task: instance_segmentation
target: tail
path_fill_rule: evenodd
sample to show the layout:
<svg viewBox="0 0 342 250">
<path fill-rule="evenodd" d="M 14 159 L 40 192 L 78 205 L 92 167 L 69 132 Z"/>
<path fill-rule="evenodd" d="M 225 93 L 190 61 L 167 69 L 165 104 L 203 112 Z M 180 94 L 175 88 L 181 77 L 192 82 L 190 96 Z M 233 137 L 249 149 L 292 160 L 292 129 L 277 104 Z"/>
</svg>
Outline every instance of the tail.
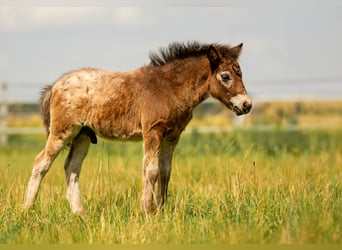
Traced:
<svg viewBox="0 0 342 250">
<path fill-rule="evenodd" d="M 50 128 L 50 100 L 52 92 L 52 86 L 54 85 L 48 85 L 43 89 L 39 103 L 40 109 L 40 113 L 43 120 L 43 124 L 44 124 L 47 135 L 51 134 L 50 133 L 49 126 Z"/>
</svg>

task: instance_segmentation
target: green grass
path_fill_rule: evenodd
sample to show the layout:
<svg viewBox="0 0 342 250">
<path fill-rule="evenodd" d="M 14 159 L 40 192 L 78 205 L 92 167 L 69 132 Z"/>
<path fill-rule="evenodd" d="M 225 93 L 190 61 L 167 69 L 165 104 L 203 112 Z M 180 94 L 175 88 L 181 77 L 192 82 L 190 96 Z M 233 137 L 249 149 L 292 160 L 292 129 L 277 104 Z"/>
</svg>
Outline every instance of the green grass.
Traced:
<svg viewBox="0 0 342 250">
<path fill-rule="evenodd" d="M 261 243 L 342 243 L 342 130 L 284 131 L 280 130 L 268 131 L 238 130 L 231 133 L 207 134 L 192 133 L 183 135 L 176 151 L 174 159 L 167 207 L 162 213 L 146 217 L 141 214 L 140 209 L 142 148 L 141 143 L 99 141 L 98 145 L 92 146 L 82 168 L 80 181 L 85 211 L 81 217 L 72 215 L 65 197 L 65 179 L 63 169 L 63 163 L 68 150 L 62 152 L 43 181 L 37 201 L 33 209 L 26 213 L 22 213 L 21 206 L 35 155 L 40 151 L 45 142 L 44 136 L 12 136 L 9 140 L 9 146 L 0 150 L 0 243 Z"/>
</svg>

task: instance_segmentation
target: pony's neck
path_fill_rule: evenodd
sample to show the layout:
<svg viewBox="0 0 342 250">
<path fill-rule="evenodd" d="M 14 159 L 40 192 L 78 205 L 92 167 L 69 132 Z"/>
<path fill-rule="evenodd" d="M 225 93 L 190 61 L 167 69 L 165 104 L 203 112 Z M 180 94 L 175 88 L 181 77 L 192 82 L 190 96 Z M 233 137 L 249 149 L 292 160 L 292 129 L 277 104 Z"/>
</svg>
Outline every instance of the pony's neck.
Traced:
<svg viewBox="0 0 342 250">
<path fill-rule="evenodd" d="M 171 75 L 170 81 L 173 83 L 174 91 L 180 103 L 191 111 L 198 105 L 203 101 L 209 97 L 209 91 L 208 82 L 211 72 L 210 68 L 210 64 L 207 58 L 203 57 L 199 58 L 191 58 L 176 62 L 170 64 L 168 69 Z"/>
</svg>

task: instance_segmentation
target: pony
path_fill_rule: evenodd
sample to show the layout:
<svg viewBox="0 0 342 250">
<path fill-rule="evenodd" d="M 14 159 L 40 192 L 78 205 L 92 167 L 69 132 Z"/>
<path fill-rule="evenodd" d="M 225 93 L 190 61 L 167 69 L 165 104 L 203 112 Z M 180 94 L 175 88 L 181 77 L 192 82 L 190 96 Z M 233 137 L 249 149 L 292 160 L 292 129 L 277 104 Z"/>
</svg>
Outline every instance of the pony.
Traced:
<svg viewBox="0 0 342 250">
<path fill-rule="evenodd" d="M 248 96 L 242 80 L 242 74 L 238 61 L 243 45 L 242 43 L 234 47 L 217 43 L 207 44 L 192 41 L 182 43 L 174 42 L 156 52 L 149 52 L 150 63 L 132 71 L 126 72 L 114 72 L 91 68 L 86 68 L 70 72 L 63 75 L 53 84 L 44 88 L 40 100 L 40 111 L 47 134 L 47 141 L 43 150 L 36 156 L 25 196 L 24 209 L 29 209 L 34 203 L 42 180 L 61 150 L 69 145 L 70 150 L 64 164 L 67 185 L 66 196 L 73 213 L 81 213 L 83 209 L 79 181 L 82 163 L 87 154 L 90 144 L 97 144 L 97 136 L 112 140 L 143 140 L 143 161 L 142 168 L 143 186 L 141 198 L 141 210 L 147 214 L 154 211 L 156 206 L 159 210 L 165 206 L 167 198 L 168 184 L 170 179 L 173 154 L 181 134 L 191 119 L 194 108 L 209 97 L 216 98 L 237 115 L 248 114 L 252 107 L 252 102 Z M 158 189 L 154 191 L 157 182 Z"/>
</svg>

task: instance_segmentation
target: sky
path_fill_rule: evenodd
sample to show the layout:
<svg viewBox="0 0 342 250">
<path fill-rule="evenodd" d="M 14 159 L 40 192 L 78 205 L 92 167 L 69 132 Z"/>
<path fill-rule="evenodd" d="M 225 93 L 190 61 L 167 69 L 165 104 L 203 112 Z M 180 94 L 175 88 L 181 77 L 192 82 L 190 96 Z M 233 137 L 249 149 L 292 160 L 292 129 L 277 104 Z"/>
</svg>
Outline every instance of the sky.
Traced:
<svg viewBox="0 0 342 250">
<path fill-rule="evenodd" d="M 239 60 L 246 88 L 252 97 L 259 100 L 274 99 L 305 99 L 309 98 L 342 99 L 342 5 L 342 0 L 253 1 L 195 0 L 125 1 L 86 1 L 73 0 L 65 1 L 8 1 L 0 0 L 0 82 L 5 81 L 9 84 L 9 98 L 14 100 L 38 100 L 40 90 L 44 85 L 52 83 L 64 73 L 84 67 L 93 67 L 116 71 L 130 71 L 149 63 L 148 53 L 175 41 L 197 40 L 204 43 L 221 43 L 235 45 L 244 42 L 243 51 Z"/>
</svg>

